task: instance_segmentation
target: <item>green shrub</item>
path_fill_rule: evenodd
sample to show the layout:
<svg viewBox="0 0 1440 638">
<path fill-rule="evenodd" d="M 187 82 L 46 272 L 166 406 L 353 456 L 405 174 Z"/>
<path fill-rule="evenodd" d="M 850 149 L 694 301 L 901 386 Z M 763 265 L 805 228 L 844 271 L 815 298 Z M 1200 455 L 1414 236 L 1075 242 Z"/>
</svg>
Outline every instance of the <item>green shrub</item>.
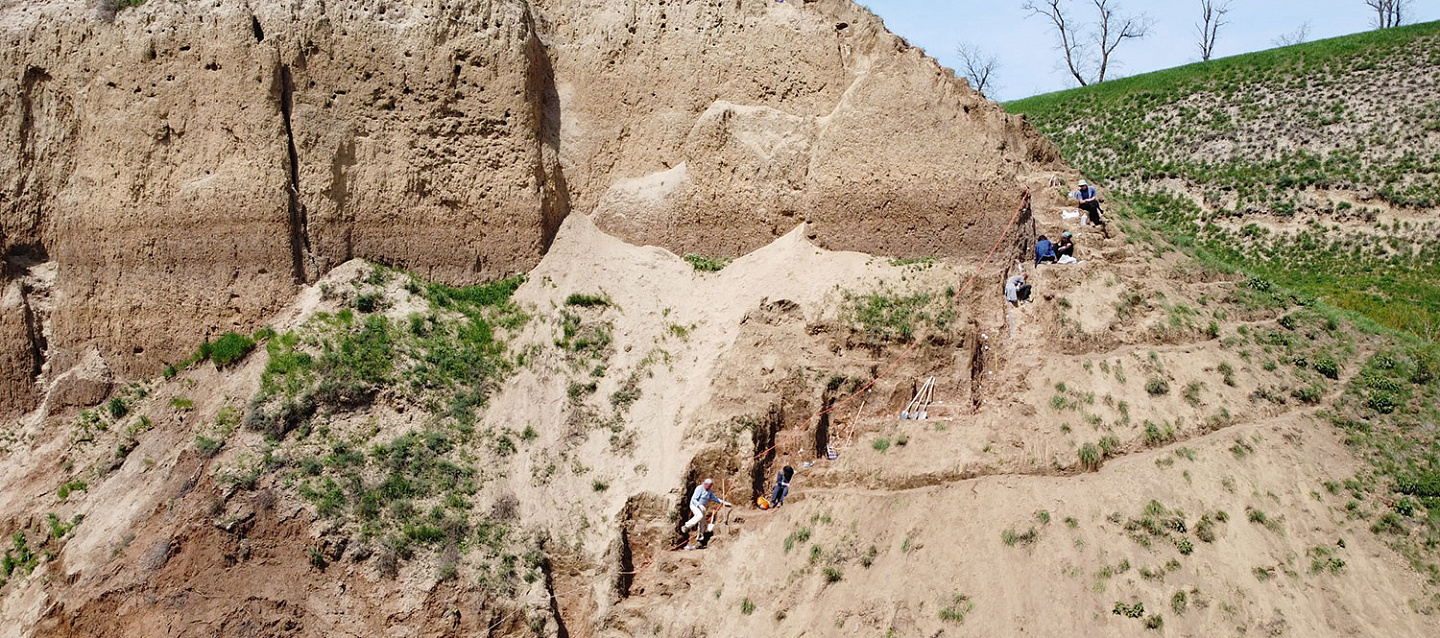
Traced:
<svg viewBox="0 0 1440 638">
<path fill-rule="evenodd" d="M 1315 371 L 1325 377 L 1333 380 L 1338 379 L 1339 373 L 1339 365 L 1333 358 L 1328 355 L 1321 355 L 1316 358 L 1313 367 Z"/>
<path fill-rule="evenodd" d="M 197 436 L 194 445 L 195 449 L 202 457 L 211 458 L 218 454 L 223 447 L 223 441 L 213 439 L 203 436 Z"/>
<path fill-rule="evenodd" d="M 891 444 L 889 438 L 882 437 L 875 440 L 872 444 L 872 448 L 877 451 L 883 453 L 888 450 Z"/>
<path fill-rule="evenodd" d="M 1188 597 L 1186 592 L 1182 590 L 1174 593 L 1171 600 L 1172 611 L 1177 615 L 1183 615 L 1188 607 Z"/>
<path fill-rule="evenodd" d="M 1118 437 L 1112 435 L 1108 435 L 1100 438 L 1098 445 L 1103 456 L 1107 458 L 1112 457 L 1117 450 L 1121 447 Z"/>
<path fill-rule="evenodd" d="M 1112 611 L 1113 615 L 1118 615 L 1129 618 L 1140 618 L 1144 616 L 1145 612 L 1144 606 L 1142 602 L 1137 601 L 1131 604 L 1127 604 L 1117 601 Z"/>
<path fill-rule="evenodd" d="M 363 313 L 372 313 L 381 308 L 383 304 L 383 295 L 377 292 L 361 294 L 356 297 L 355 309 Z"/>
<path fill-rule="evenodd" d="M 1152 396 L 1159 396 L 1168 394 L 1170 387 L 1166 380 L 1159 378 L 1151 378 L 1145 386 L 1146 392 Z"/>
<path fill-rule="evenodd" d="M 691 265 L 694 270 L 702 272 L 717 272 L 721 270 L 730 263 L 731 259 L 722 257 L 707 257 L 692 253 L 684 255 L 683 259 Z"/>
<path fill-rule="evenodd" d="M 1090 470 L 1095 470 L 1099 468 L 1101 461 L 1101 453 L 1099 448 L 1094 443 L 1086 442 L 1080 449 L 1078 453 L 1081 466 L 1085 469 Z"/>
<path fill-rule="evenodd" d="M 1174 433 L 1173 428 L 1168 422 L 1162 426 L 1147 420 L 1144 423 L 1146 444 L 1152 446 L 1160 445 L 1168 442 L 1174 439 Z"/>
<path fill-rule="evenodd" d="M 1318 404 L 1324 396 L 1324 385 L 1319 383 L 1315 383 L 1292 390 L 1292 396 L 1304 403 L 1311 404 Z"/>
<path fill-rule="evenodd" d="M 828 566 L 822 569 L 826 582 L 831 583 L 839 582 L 843 576 L 841 570 L 836 567 Z"/>
<path fill-rule="evenodd" d="M 209 358 L 219 368 L 225 368 L 244 358 L 254 347 L 256 342 L 252 339 L 243 335 L 231 332 L 223 335 L 209 346 Z"/>
<path fill-rule="evenodd" d="M 741 609 L 742 615 L 752 615 L 756 608 L 755 604 L 748 598 L 743 598 L 741 605 Z"/>
<path fill-rule="evenodd" d="M 1028 545 L 1038 541 L 1039 533 L 1033 526 L 1023 533 L 1018 533 L 1011 529 L 1007 529 L 1002 532 L 1002 542 L 1007 546 L 1013 546 L 1017 544 L 1024 545 Z"/>
<path fill-rule="evenodd" d="M 58 489 L 57 494 L 58 498 L 62 501 L 66 500 L 71 493 L 75 491 L 88 491 L 88 483 L 78 480 L 73 480 L 64 484 Z"/>
<path fill-rule="evenodd" d="M 107 410 L 113 418 L 118 419 L 124 418 L 129 412 L 129 406 L 123 399 L 116 397 L 110 400 L 106 405 Z"/>
<path fill-rule="evenodd" d="M 570 306 L 589 307 L 606 307 L 611 305 L 609 300 L 602 296 L 574 293 L 566 297 L 565 304 Z"/>
<path fill-rule="evenodd" d="M 939 618 L 942 620 L 959 624 L 964 622 L 967 614 L 974 610 L 974 605 L 968 596 L 960 593 L 956 593 L 951 596 L 948 604 L 941 608 L 938 613 Z"/>
</svg>

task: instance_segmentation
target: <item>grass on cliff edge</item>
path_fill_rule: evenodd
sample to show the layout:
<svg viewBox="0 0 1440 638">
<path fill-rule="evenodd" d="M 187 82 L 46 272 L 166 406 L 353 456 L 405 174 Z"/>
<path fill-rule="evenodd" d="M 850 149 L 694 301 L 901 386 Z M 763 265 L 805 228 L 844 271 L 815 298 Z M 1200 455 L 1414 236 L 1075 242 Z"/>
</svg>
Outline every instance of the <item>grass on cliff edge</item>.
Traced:
<svg viewBox="0 0 1440 638">
<path fill-rule="evenodd" d="M 1007 102 L 1003 106 L 1008 112 L 1042 117 L 1064 109 L 1065 105 L 1079 101 L 1099 106 L 1113 106 L 1140 96 L 1181 97 L 1237 78 L 1260 77 L 1270 74 L 1301 74 L 1333 62 L 1382 55 L 1410 44 L 1420 38 L 1440 34 L 1440 20 L 1382 30 L 1377 30 L 1200 62 L 1081 87 L 1044 94 Z"/>
<path fill-rule="evenodd" d="M 1397 85 L 1440 68 L 1440 21 L 1359 34 L 1199 63 L 1006 103 L 1007 111 L 1020 113 L 1057 144 L 1069 163 L 1112 186 L 1134 188 L 1137 181 L 1180 178 L 1218 208 L 1233 207 L 1236 212 L 1268 212 L 1284 217 L 1314 206 L 1311 188 L 1348 190 L 1404 208 L 1440 206 L 1440 154 L 1426 134 L 1440 129 L 1440 103 L 1423 86 L 1395 98 Z M 1387 88 L 1377 101 L 1375 87 Z"/>
</svg>

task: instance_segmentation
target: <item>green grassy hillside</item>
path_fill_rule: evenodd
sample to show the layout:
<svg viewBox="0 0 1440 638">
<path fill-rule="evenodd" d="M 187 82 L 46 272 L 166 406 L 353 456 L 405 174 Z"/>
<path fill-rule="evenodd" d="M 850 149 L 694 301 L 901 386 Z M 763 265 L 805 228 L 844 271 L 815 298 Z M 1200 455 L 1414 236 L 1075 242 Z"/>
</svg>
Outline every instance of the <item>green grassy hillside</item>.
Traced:
<svg viewBox="0 0 1440 638">
<path fill-rule="evenodd" d="M 1314 42 L 1191 65 L 1007 103 L 1008 111 L 1022 113 L 1060 146 L 1068 161 L 1110 189 L 1111 207 L 1133 214 L 1176 244 L 1211 264 L 1240 269 L 1432 342 L 1440 337 L 1440 243 L 1436 209 L 1440 204 L 1440 21 Z"/>
</svg>

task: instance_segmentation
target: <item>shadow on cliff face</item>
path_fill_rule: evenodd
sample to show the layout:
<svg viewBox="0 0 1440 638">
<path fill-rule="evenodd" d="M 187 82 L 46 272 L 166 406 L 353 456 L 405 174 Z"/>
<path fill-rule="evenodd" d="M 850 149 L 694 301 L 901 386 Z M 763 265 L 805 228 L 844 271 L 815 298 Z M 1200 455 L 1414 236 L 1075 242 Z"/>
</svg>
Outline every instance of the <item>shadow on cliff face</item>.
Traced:
<svg viewBox="0 0 1440 638">
<path fill-rule="evenodd" d="M 570 212 L 570 193 L 560 161 L 561 105 L 549 52 L 537 37 L 531 39 L 527 56 L 532 66 L 530 93 L 540 121 L 540 161 L 536 165 L 536 180 L 541 186 L 542 195 L 540 212 L 541 253 L 548 252 L 561 225 Z M 532 24 L 539 23 L 530 8 Z"/>
</svg>

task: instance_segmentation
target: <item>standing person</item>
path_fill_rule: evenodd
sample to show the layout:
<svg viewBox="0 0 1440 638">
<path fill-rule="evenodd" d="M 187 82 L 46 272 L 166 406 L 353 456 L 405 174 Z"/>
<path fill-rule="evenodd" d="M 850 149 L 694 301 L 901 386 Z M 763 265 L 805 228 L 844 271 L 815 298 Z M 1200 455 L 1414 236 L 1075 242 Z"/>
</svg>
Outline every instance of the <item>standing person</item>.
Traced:
<svg viewBox="0 0 1440 638">
<path fill-rule="evenodd" d="M 1054 245 L 1046 236 L 1040 235 L 1035 245 L 1035 265 L 1037 266 L 1042 262 L 1054 262 L 1058 261 L 1058 256 L 1055 250 Z"/>
<path fill-rule="evenodd" d="M 1078 189 L 1075 196 L 1079 202 L 1078 207 L 1087 213 L 1089 222 L 1093 226 L 1099 227 L 1108 234 L 1101 210 L 1098 190 L 1088 184 L 1086 180 L 1082 179 L 1078 181 Z"/>
<path fill-rule="evenodd" d="M 788 494 L 790 482 L 794 474 L 794 468 L 787 465 L 777 474 L 777 479 L 775 487 L 772 493 L 772 507 L 778 507 L 782 505 L 784 499 Z"/>
<path fill-rule="evenodd" d="M 698 526 L 705 517 L 706 509 L 711 501 L 727 507 L 732 505 L 728 502 L 715 496 L 712 489 L 714 479 L 706 478 L 693 492 L 689 504 L 693 517 L 682 526 L 682 532 L 688 533 L 690 528 Z M 687 545 L 686 549 L 695 549 L 695 544 Z"/>
<path fill-rule="evenodd" d="M 1026 282 L 1026 276 L 1023 272 L 1007 279 L 1004 290 L 1006 299 L 1012 306 L 1018 306 L 1020 301 L 1028 301 L 1031 293 L 1031 285 Z"/>
<path fill-rule="evenodd" d="M 1071 233 L 1067 231 L 1062 233 L 1061 238 L 1055 247 L 1055 253 L 1059 256 L 1069 256 L 1073 258 L 1075 248 Z"/>
</svg>

